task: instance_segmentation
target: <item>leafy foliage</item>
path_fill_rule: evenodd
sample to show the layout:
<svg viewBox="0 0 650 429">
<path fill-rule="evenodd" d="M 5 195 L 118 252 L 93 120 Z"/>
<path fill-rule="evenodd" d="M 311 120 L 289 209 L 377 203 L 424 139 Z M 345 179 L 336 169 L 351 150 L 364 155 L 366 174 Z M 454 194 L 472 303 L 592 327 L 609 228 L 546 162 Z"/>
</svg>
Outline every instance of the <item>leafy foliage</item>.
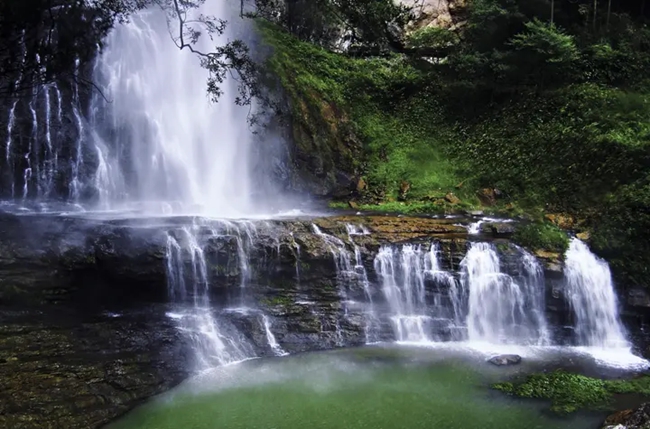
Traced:
<svg viewBox="0 0 650 429">
<path fill-rule="evenodd" d="M 549 223 L 533 223 L 518 227 L 512 238 L 514 242 L 532 250 L 545 250 L 554 252 L 563 253 L 568 249 L 569 243 L 569 239 L 566 233 L 554 225 Z"/>
</svg>

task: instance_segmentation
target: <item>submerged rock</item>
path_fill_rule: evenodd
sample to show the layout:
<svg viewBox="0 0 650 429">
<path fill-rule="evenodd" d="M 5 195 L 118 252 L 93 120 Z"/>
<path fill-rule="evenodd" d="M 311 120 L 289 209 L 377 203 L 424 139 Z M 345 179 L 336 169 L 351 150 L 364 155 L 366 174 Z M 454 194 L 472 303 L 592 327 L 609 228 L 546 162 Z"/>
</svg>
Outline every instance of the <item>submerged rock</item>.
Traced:
<svg viewBox="0 0 650 429">
<path fill-rule="evenodd" d="M 488 361 L 490 363 L 497 366 L 502 366 L 515 365 L 520 363 L 522 359 L 521 356 L 512 354 L 504 354 L 506 355 L 501 355 L 490 358 Z"/>
</svg>

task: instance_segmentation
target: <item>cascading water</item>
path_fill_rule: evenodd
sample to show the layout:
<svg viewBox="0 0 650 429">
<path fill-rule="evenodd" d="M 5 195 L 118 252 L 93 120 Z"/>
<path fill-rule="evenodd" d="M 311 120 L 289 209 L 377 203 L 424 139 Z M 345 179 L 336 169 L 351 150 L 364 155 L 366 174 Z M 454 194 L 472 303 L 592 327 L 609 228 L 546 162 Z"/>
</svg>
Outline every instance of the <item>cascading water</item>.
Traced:
<svg viewBox="0 0 650 429">
<path fill-rule="evenodd" d="M 566 284 L 566 297 L 575 316 L 575 329 L 578 345 L 616 349 L 629 349 L 630 345 L 626 337 L 625 331 L 619 318 L 617 299 L 614 290 L 611 273 L 608 264 L 595 256 L 583 242 L 574 237 L 566 254 L 566 266 L 565 270 Z"/>
<path fill-rule="evenodd" d="M 266 315 L 262 315 L 262 322 L 265 332 L 268 344 L 273 352 L 276 356 L 284 356 L 289 355 L 282 348 L 277 341 L 271 329 L 271 323 L 269 317 Z"/>
<path fill-rule="evenodd" d="M 361 250 L 354 240 L 354 236 L 365 236 L 371 233 L 366 227 L 349 224 L 346 224 L 346 229 L 350 243 L 353 245 L 354 253 L 354 271 L 363 288 L 367 303 L 367 307 L 365 311 L 365 324 L 364 331 L 367 344 L 378 342 L 380 333 L 380 321 L 375 309 L 371 285 L 362 258 Z"/>
<path fill-rule="evenodd" d="M 317 225 L 312 224 L 313 233 L 321 238 L 331 254 L 334 262 L 337 278 L 338 289 L 343 311 L 342 318 L 350 321 L 350 310 L 360 310 L 364 317 L 365 323 L 366 343 L 378 342 L 379 329 L 378 320 L 375 314 L 370 285 L 365 267 L 363 263 L 360 250 L 353 240 L 353 236 L 360 235 L 367 235 L 369 231 L 353 225 L 345 225 L 348 238 L 354 253 L 350 252 L 344 241 L 337 237 L 323 232 Z M 359 288 L 363 289 L 366 299 L 366 303 L 356 301 L 351 298 L 349 291 Z M 345 345 L 339 319 L 337 317 L 336 322 L 337 346 Z"/>
<path fill-rule="evenodd" d="M 265 334 L 266 345 L 276 357 L 287 355 L 278 342 L 272 330 L 272 320 L 246 296 L 246 287 L 252 272 L 250 257 L 258 227 L 270 228 L 270 224 L 263 222 L 195 219 L 193 225 L 173 230 L 167 233 L 166 268 L 169 289 L 168 294 L 173 307 L 170 316 L 177 320 L 178 327 L 191 342 L 198 369 L 205 369 L 256 357 L 255 346 L 263 347 L 258 341 L 245 337 L 232 319 L 233 315 L 258 324 Z M 215 269 L 231 273 L 236 272 L 240 279 L 240 293 L 230 297 L 221 302 L 210 302 L 210 265 L 221 267 Z M 216 249 L 221 249 L 221 258 Z M 265 229 L 266 234 L 273 233 Z"/>
<path fill-rule="evenodd" d="M 427 251 L 419 245 L 404 245 L 399 249 L 389 246 L 385 246 L 380 249 L 375 259 L 375 269 L 381 281 L 382 290 L 391 312 L 391 319 L 397 341 L 422 342 L 431 341 L 431 323 L 436 319 L 449 320 L 442 306 L 429 306 L 426 297 L 426 281 L 430 280 L 437 283 L 443 283 L 448 292 L 455 292 L 453 276 L 440 269 L 437 244 L 432 244 Z"/>
<path fill-rule="evenodd" d="M 233 328 L 230 335 L 224 333 L 213 313 L 209 297 L 209 284 L 205 254 L 202 247 L 199 243 L 197 235 L 201 232 L 199 227 L 195 226 L 191 228 L 184 228 L 179 231 L 178 237 L 168 233 L 166 254 L 169 295 L 173 302 L 179 306 L 181 313 L 171 313 L 178 321 L 179 329 L 186 334 L 191 341 L 199 369 L 236 362 L 254 356 L 252 348 Z M 188 255 L 189 264 L 185 263 Z"/>
<path fill-rule="evenodd" d="M 111 167 L 112 174 L 125 180 L 112 180 L 116 188 L 103 191 L 112 207 L 131 203 L 146 204 L 149 208 L 166 207 L 178 211 L 229 217 L 239 217 L 253 212 L 251 173 L 249 155 L 251 151 L 251 133 L 247 124 L 248 109 L 237 106 L 232 102 L 235 90 L 233 79 L 227 79 L 222 85 L 223 94 L 220 103 L 212 103 L 206 93 L 207 72 L 201 67 L 199 58 L 188 50 L 181 50 L 171 41 L 165 12 L 154 8 L 135 14 L 129 22 L 116 28 L 110 35 L 98 68 L 99 80 L 106 83 L 104 90 L 111 102 L 105 105 L 94 126 L 101 131 L 99 135 L 111 135 L 112 146 L 105 160 Z M 206 16 L 229 17 L 233 14 L 226 0 L 208 1 L 198 11 L 189 11 Z M 234 20 L 229 22 L 224 35 L 213 40 L 204 33 L 194 47 L 197 51 L 210 52 L 218 44 L 232 36 Z"/>
<path fill-rule="evenodd" d="M 497 344 L 530 344 L 543 345 L 548 343 L 549 336 L 543 315 L 544 307 L 544 283 L 540 268 L 535 260 L 524 253 L 523 262 L 523 274 L 521 279 L 516 279 L 501 270 L 500 261 L 495 246 L 489 243 L 471 243 L 468 252 L 461 263 L 462 271 L 461 280 L 468 297 L 467 327 L 469 340 Z"/>
</svg>

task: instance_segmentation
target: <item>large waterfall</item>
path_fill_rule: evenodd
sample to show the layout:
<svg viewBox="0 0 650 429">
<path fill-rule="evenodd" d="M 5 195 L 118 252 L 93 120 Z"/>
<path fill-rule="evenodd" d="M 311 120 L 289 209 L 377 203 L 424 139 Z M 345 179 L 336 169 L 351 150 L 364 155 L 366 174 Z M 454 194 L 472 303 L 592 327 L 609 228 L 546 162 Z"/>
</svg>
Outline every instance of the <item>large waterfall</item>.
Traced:
<svg viewBox="0 0 650 429">
<path fill-rule="evenodd" d="M 98 141 L 98 149 L 111 172 L 103 178 L 98 176 L 98 189 L 108 206 L 121 202 L 165 204 L 173 211 L 175 203 L 180 210 L 228 217 L 250 214 L 253 208 L 250 165 L 251 135 L 246 118 L 249 109 L 239 107 L 232 103 L 234 86 L 231 78 L 223 82 L 223 102 L 213 103 L 206 93 L 207 72 L 200 66 L 200 58 L 188 50 L 181 50 L 171 41 L 165 14 L 161 10 L 151 9 L 138 14 L 128 23 L 117 27 L 111 34 L 105 51 L 99 61 L 98 72 L 105 83 L 106 95 L 110 101 L 104 107 L 96 125 L 111 143 L 110 151 Z M 207 16 L 227 17 L 232 14 L 227 1 L 209 1 L 202 6 L 200 13 Z M 201 36 L 195 48 L 206 53 L 228 37 L 229 33 L 213 41 L 207 33 Z"/>
<path fill-rule="evenodd" d="M 194 214 L 229 218 L 249 216 L 278 210 L 275 188 L 269 174 L 283 158 L 277 139 L 267 136 L 262 144 L 254 145 L 256 135 L 246 119 L 255 111 L 255 106 L 239 106 L 233 103 L 237 94 L 236 79 L 229 78 L 220 84 L 221 98 L 214 103 L 208 93 L 208 72 L 202 67 L 199 55 L 177 46 L 178 24 L 176 16 L 156 5 L 129 17 L 129 22 L 118 24 L 110 33 L 101 52 L 91 64 L 76 63 L 77 78 L 70 82 L 55 82 L 34 92 L 33 96 L 13 102 L 7 108 L 7 125 L 1 131 L 6 149 L 0 183 L 0 195 L 24 206 L 45 205 L 53 201 L 67 201 L 87 210 L 138 211 L 147 214 Z M 240 10 L 225 0 L 213 0 L 186 12 L 187 26 L 201 33 L 193 47 L 196 51 L 214 52 L 217 47 L 239 37 L 246 22 L 237 15 Z M 198 17 L 217 17 L 228 21 L 223 35 L 209 33 Z M 97 88 L 91 91 L 77 84 L 92 76 Z"/>
</svg>

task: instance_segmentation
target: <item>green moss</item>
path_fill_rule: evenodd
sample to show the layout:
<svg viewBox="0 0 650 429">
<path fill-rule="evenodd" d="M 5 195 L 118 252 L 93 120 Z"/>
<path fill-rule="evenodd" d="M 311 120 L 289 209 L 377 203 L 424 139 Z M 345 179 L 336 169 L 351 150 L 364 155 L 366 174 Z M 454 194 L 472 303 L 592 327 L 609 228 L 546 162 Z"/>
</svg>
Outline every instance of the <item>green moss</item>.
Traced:
<svg viewBox="0 0 650 429">
<path fill-rule="evenodd" d="M 563 414 L 570 413 L 580 409 L 609 409 L 613 394 L 636 393 L 644 395 L 650 395 L 650 377 L 646 376 L 629 380 L 602 380 L 560 370 L 549 373 L 531 375 L 521 382 L 506 382 L 493 385 L 494 389 L 499 390 L 508 394 L 524 398 L 533 398 L 551 400 L 551 411 Z"/>
<path fill-rule="evenodd" d="M 350 208 L 349 204 L 342 202 L 334 201 L 332 201 L 328 203 L 329 208 L 336 209 L 345 210 L 343 209 L 348 209 Z"/>
<path fill-rule="evenodd" d="M 555 225 L 548 223 L 530 223 L 532 224 L 523 225 L 517 228 L 512 238 L 514 242 L 528 249 L 535 250 L 542 250 L 563 253 L 568 249 L 569 243 L 569 239 L 566 233 Z"/>
<path fill-rule="evenodd" d="M 267 297 L 260 300 L 262 304 L 272 307 L 278 306 L 279 307 L 285 307 L 295 304 L 292 298 L 285 296 L 274 296 L 272 297 Z"/>
</svg>

